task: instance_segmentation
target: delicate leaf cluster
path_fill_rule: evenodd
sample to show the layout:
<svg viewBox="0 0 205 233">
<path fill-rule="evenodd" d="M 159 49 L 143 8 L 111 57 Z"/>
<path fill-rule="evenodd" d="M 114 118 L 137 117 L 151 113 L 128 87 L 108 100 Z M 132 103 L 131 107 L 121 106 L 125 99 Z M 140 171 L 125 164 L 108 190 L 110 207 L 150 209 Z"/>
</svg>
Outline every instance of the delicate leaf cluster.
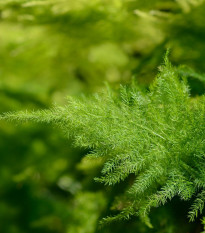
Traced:
<svg viewBox="0 0 205 233">
<path fill-rule="evenodd" d="M 114 185 L 132 176 L 132 181 L 127 189 L 125 193 L 126 201 L 126 205 L 118 215 L 104 219 L 104 223 L 119 219 L 128 219 L 133 215 L 137 215 L 150 226 L 149 220 L 147 216 L 151 208 L 163 205 L 177 195 L 181 200 L 188 200 L 194 198 L 189 214 L 190 221 L 203 212 L 205 197 L 205 116 L 205 97 L 195 98 L 190 98 L 189 89 L 185 80 L 179 78 L 176 71 L 165 56 L 165 64 L 161 66 L 159 75 L 148 91 L 143 91 L 134 84 L 129 87 L 121 87 L 119 95 L 109 89 L 103 94 L 90 97 L 83 97 L 78 99 L 69 98 L 67 106 L 63 107 L 55 107 L 49 110 L 40 110 L 36 112 L 28 112 L 8 113 L 1 117 L 3 119 L 23 121 L 31 120 L 37 122 L 53 123 L 62 128 L 67 135 L 73 137 L 76 146 L 89 148 L 93 152 L 88 156 L 103 157 L 105 161 L 102 171 L 102 176 L 95 179 L 107 185 Z"/>
</svg>

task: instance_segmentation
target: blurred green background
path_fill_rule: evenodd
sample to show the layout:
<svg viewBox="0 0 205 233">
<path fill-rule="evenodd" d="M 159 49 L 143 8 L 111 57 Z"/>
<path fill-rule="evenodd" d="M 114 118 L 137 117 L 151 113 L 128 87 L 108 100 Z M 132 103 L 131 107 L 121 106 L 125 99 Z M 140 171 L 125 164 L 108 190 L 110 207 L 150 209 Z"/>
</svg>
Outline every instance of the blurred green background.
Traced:
<svg viewBox="0 0 205 233">
<path fill-rule="evenodd" d="M 141 85 L 146 86 L 150 83 L 157 73 L 167 47 L 171 49 L 170 60 L 175 65 L 185 65 L 191 67 L 180 66 L 180 74 L 187 76 L 193 96 L 197 96 L 203 94 L 205 90 L 205 76 L 194 73 L 192 69 L 205 74 L 205 1 L 201 0 L 69 0 L 0 0 L 0 109 L 1 113 L 9 111 L 47 108 L 55 104 L 64 104 L 68 95 L 88 94 L 100 91 L 108 83 L 115 89 L 121 84 L 128 84 L 133 77 Z M 80 148 L 73 148 L 72 141 L 68 141 L 58 129 L 47 126 L 30 124 L 16 125 L 7 122 L 0 122 L 0 233 L 83 233 L 158 232 L 171 233 L 200 232 L 201 226 L 199 220 L 192 224 L 187 221 L 186 214 L 189 206 L 176 200 L 154 211 L 150 214 L 155 229 L 149 229 L 136 218 L 127 222 L 123 222 L 100 228 L 98 223 L 101 218 L 113 214 L 123 207 L 112 205 L 114 196 L 121 193 L 123 189 L 123 183 L 115 187 L 105 187 L 94 182 L 93 178 L 99 174 L 102 166 L 102 161 L 91 161 L 82 157 L 90 151 L 85 151 Z"/>
</svg>

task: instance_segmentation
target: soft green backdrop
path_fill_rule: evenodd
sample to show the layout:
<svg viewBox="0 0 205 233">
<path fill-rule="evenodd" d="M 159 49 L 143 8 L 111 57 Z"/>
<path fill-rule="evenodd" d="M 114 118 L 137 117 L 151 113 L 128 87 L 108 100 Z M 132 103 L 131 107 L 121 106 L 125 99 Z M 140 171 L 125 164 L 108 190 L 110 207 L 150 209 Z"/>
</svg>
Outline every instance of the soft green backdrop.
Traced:
<svg viewBox="0 0 205 233">
<path fill-rule="evenodd" d="M 53 103 L 61 104 L 65 103 L 67 95 L 74 95 L 87 94 L 101 90 L 107 81 L 113 88 L 118 88 L 120 83 L 125 84 L 134 78 L 142 85 L 147 85 L 156 75 L 164 53 L 167 48 L 171 48 L 170 60 L 176 65 L 187 65 L 201 73 L 205 73 L 205 0 L 162 0 L 145 0 L 38 0 L 34 1 L 18 0 L 0 0 L 0 112 L 30 109 L 40 109 L 50 107 Z M 164 232 L 168 233 L 199 232 L 199 221 L 193 224 L 188 223 L 186 216 L 187 207 L 175 200 L 173 205 L 167 205 L 156 210 L 152 215 L 154 229 L 149 229 L 136 219 L 99 229 L 98 222 L 102 217 L 112 214 L 111 202 L 115 193 L 120 193 L 121 187 L 108 188 L 94 182 L 93 178 L 100 172 L 101 163 L 90 162 L 81 158 L 88 152 L 78 148 L 73 148 L 72 143 L 66 139 L 59 129 L 41 125 L 25 124 L 21 126 L 8 123 L 0 122 L 0 232 L 13 233 L 87 233 L 102 232 L 106 233 L 123 232 Z M 189 72 L 188 76 L 193 95 L 200 95 L 204 93 L 205 87 L 204 76 Z M 185 73 L 186 68 L 182 67 L 180 72 Z"/>
</svg>

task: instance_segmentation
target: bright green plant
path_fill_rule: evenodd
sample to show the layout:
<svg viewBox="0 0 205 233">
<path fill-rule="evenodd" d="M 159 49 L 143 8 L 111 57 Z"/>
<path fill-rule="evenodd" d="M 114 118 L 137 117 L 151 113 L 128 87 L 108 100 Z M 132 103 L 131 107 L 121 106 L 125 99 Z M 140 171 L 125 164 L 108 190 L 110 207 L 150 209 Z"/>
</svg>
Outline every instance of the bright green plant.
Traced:
<svg viewBox="0 0 205 233">
<path fill-rule="evenodd" d="M 194 98 L 190 97 L 190 91 L 185 78 L 180 78 L 175 68 L 171 65 L 166 55 L 164 62 L 156 79 L 148 91 L 142 90 L 134 83 L 129 87 L 121 87 L 119 94 L 109 89 L 104 94 L 97 94 L 90 97 L 73 98 L 69 97 L 67 106 L 62 107 L 56 106 L 50 109 L 29 112 L 5 113 L 0 119 L 23 121 L 29 121 L 51 123 L 62 129 L 67 136 L 73 139 L 75 146 L 90 149 L 87 159 L 95 159 L 103 164 L 102 175 L 94 180 L 111 186 L 124 182 L 121 195 L 116 199 L 114 206 L 122 206 L 117 208 L 120 212 L 115 216 L 104 218 L 102 222 L 107 223 L 117 220 L 128 219 L 132 216 L 139 216 L 148 226 L 152 227 L 148 215 L 152 207 L 157 207 L 164 204 L 176 196 L 185 201 L 192 200 L 193 202 L 188 215 L 191 222 L 203 212 L 205 199 L 205 130 L 204 118 L 205 114 L 205 96 Z"/>
<path fill-rule="evenodd" d="M 157 71 L 156 67 L 160 62 L 165 48 L 170 47 L 172 51 L 170 59 L 174 64 L 185 64 L 204 73 L 205 51 L 205 0 L 199 0 L 130 0 L 8 0 L 0 0 L 0 103 L 0 113 L 29 109 L 48 109 L 54 101 L 58 106 L 66 103 L 64 96 L 100 91 L 105 80 L 113 87 L 127 83 L 133 75 L 138 82 L 148 85 L 154 77 Z M 70 141 L 65 139 L 58 129 L 30 123 L 16 126 L 7 122 L 2 122 L 0 129 L 0 151 L 1 155 L 0 170 L 0 232 L 15 233 L 37 233 L 74 233 L 78 231 L 82 233 L 99 233 L 96 222 L 106 216 L 114 215 L 128 206 L 133 201 L 130 197 L 125 195 L 135 179 L 135 174 L 128 175 L 125 181 L 115 185 L 104 185 L 93 182 L 93 178 L 99 175 L 100 169 L 106 158 L 100 159 L 84 157 L 91 149 L 80 150 L 71 148 Z M 197 232 L 200 224 L 200 217 L 192 223 L 188 223 L 185 215 L 196 194 L 188 202 L 179 201 L 179 197 L 175 197 L 172 201 L 159 208 L 153 208 L 149 215 L 154 228 L 150 230 L 136 218 L 101 229 L 103 233 L 137 232 L 168 233 Z M 174 70 L 181 77 L 187 77 L 193 102 L 198 101 L 198 96 L 205 93 L 205 76 L 197 74 L 189 68 L 183 66 Z M 119 101 L 116 93 L 111 90 L 117 101 Z"/>
</svg>

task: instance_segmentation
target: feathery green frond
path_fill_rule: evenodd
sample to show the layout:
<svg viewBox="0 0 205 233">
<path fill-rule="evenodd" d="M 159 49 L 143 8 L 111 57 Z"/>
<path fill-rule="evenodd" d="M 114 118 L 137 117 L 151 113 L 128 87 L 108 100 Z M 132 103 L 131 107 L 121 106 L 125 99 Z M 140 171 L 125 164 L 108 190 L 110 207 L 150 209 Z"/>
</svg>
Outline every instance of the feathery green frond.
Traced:
<svg viewBox="0 0 205 233">
<path fill-rule="evenodd" d="M 189 88 L 185 79 L 180 77 L 177 71 L 170 63 L 166 55 L 164 62 L 156 79 L 148 91 L 144 91 L 133 84 L 129 87 L 121 87 L 118 94 L 110 91 L 89 97 L 73 98 L 69 98 L 67 106 L 61 107 L 56 106 L 49 110 L 40 110 L 36 112 L 21 112 L 4 114 L 0 119 L 52 123 L 63 129 L 67 136 L 72 137 L 76 146 L 88 148 L 92 150 L 91 156 L 98 157 L 103 157 L 106 161 L 102 170 L 102 176 L 95 179 L 107 185 L 114 185 L 132 177 L 128 185 L 123 190 L 128 203 L 126 205 L 117 216 L 105 218 L 103 222 L 107 223 L 114 220 L 130 219 L 130 216 L 137 215 L 151 226 L 147 217 L 149 212 L 152 207 L 157 207 L 166 203 L 176 196 L 183 200 L 189 200 L 196 195 L 196 198 L 189 214 L 191 220 L 198 216 L 198 212 L 202 213 L 204 205 L 205 193 L 204 194 L 205 174 L 205 126 L 204 122 L 205 116 L 205 96 L 195 99 L 190 96 Z"/>
</svg>

